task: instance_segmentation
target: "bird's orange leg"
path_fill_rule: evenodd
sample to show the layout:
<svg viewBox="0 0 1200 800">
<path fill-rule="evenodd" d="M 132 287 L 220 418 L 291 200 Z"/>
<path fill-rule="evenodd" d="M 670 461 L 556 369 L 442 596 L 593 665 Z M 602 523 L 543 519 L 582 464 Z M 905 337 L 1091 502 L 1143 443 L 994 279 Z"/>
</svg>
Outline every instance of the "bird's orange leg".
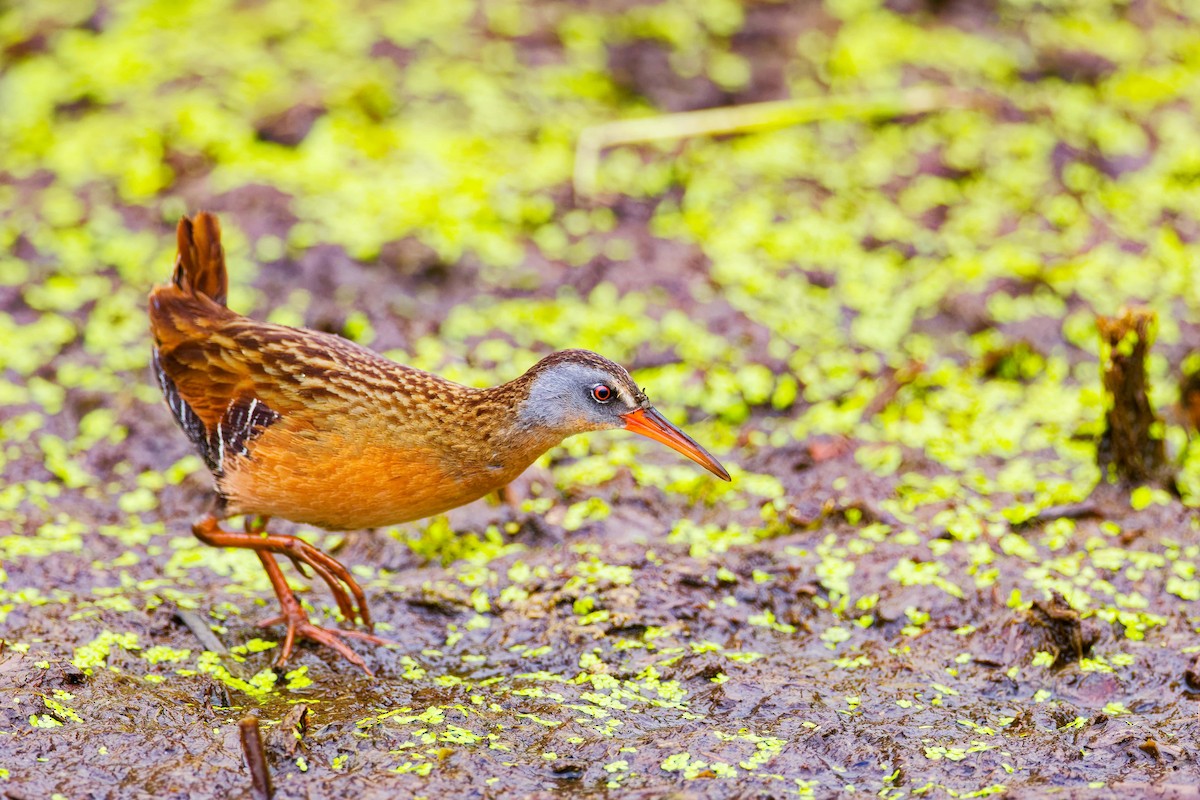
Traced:
<svg viewBox="0 0 1200 800">
<path fill-rule="evenodd" d="M 288 586 L 279 566 L 270 552 L 258 549 L 257 554 L 265 569 L 279 599 L 282 613 L 258 624 L 268 626 L 281 622 L 286 622 L 286 637 L 275 666 L 280 667 L 285 665 L 293 650 L 296 638 L 307 639 L 329 647 L 370 676 L 375 677 L 361 657 L 347 646 L 339 637 L 356 638 L 375 644 L 391 644 L 388 640 L 364 632 L 323 628 L 312 623 L 293 592 Z"/>
<path fill-rule="evenodd" d="M 267 625 L 286 622 L 287 634 L 277 665 L 283 666 L 292 653 L 296 637 L 306 638 L 330 647 L 370 675 L 362 659 L 337 637 L 355 638 L 375 644 L 392 644 L 387 640 L 363 632 L 326 629 L 313 624 L 288 585 L 273 554 L 281 554 L 289 557 L 303 575 L 305 564 L 329 586 L 343 615 L 352 622 L 357 615 L 370 630 L 371 623 L 363 591 L 344 566 L 318 549 L 295 537 L 265 533 L 266 520 L 261 518 L 247 519 L 245 534 L 222 530 L 216 517 L 211 515 L 193 524 L 193 534 L 207 545 L 221 547 L 238 547 L 252 549 L 258 554 L 279 601 L 282 613 L 260 624 Z"/>
<path fill-rule="evenodd" d="M 301 545 L 310 549 L 302 555 L 298 549 L 284 552 L 302 576 L 309 577 L 305 568 L 306 564 L 326 583 L 334 597 L 343 616 L 353 625 L 356 615 L 370 631 L 373 627 L 363 591 L 343 565 L 323 552 L 295 537 L 275 537 L 287 539 L 292 546 Z M 265 532 L 269 517 L 247 516 L 244 525 L 246 534 L 259 540 L 271 537 Z M 350 593 L 356 601 L 351 603 Z"/>
</svg>

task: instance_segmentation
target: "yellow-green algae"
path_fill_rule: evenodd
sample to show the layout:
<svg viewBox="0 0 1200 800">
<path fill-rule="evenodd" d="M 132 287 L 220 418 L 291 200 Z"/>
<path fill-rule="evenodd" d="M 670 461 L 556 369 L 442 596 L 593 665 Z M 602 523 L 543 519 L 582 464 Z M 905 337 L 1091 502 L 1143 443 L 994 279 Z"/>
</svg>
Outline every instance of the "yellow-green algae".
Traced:
<svg viewBox="0 0 1200 800">
<path fill-rule="evenodd" d="M 968 705 L 991 636 L 952 610 L 990 592 L 1017 613 L 1051 590 L 1115 633 L 1073 670 L 1132 682 L 1152 652 L 1186 653 L 1198 622 L 1195 523 L 1165 537 L 1112 523 L 1037 520 L 1042 511 L 1083 501 L 1101 477 L 1093 459 L 1103 408 L 1093 316 L 1135 299 L 1158 312 L 1161 325 L 1149 368 L 1156 407 L 1174 403 L 1174 371 L 1200 308 L 1194 272 L 1200 31 L 1187 5 L 1162 2 L 1136 18 L 1125 3 L 1000 3 L 982 29 L 890 10 L 874 0 L 829 0 L 787 55 L 786 92 L 795 98 L 889 91 L 919 83 L 952 88 L 967 100 L 929 114 L 882 121 L 833 120 L 716 140 L 616 149 L 601 155 L 599 200 L 653 199 L 649 231 L 612 209 L 564 204 L 576 140 L 587 125 L 656 113 L 609 74 L 609 47 L 656 41 L 673 72 L 735 92 L 752 83 L 754 60 L 732 47 L 752 8 L 726 0 L 674 0 L 622 9 L 457 0 L 421 5 L 256 2 L 115 3 L 99 17 L 91 3 L 28 3 L 0 14 L 0 175 L 0 287 L 17 298 L 0 316 L 0 621 L 17 621 L 8 650 L 40 664 L 174 685 L 203 673 L 271 716 L 298 695 L 320 708 L 340 666 L 310 657 L 281 681 L 266 668 L 275 650 L 242 623 L 270 606 L 268 585 L 252 555 L 203 549 L 186 531 L 206 480 L 148 379 L 144 292 L 170 268 L 173 218 L 248 186 L 267 185 L 294 219 L 264 233 L 232 211 L 224 215 L 236 308 L 294 324 L 316 324 L 307 290 L 267 297 L 254 261 L 291 263 L 324 244 L 371 264 L 390 243 L 414 236 L 446 264 L 477 268 L 480 295 L 430 321 L 411 298 L 393 309 L 430 327 L 389 345 L 392 356 L 476 385 L 510 378 L 553 347 L 588 346 L 630 364 L 662 408 L 728 461 L 736 482 L 724 486 L 662 452 L 612 435 L 580 437 L 541 461 L 555 470 L 519 508 L 590 548 L 558 548 L 528 537 L 499 509 L 472 531 L 440 519 L 392 532 L 381 567 L 353 533 L 343 553 L 379 607 L 416 599 L 447 615 L 387 664 L 387 681 L 456 693 L 454 702 L 403 705 L 365 689 L 358 730 L 394 755 L 387 768 L 416 777 L 442 769 L 448 748 L 506 755 L 474 762 L 503 777 L 572 751 L 572 737 L 601 742 L 600 776 L 613 790 L 678 780 L 741 780 L 813 796 L 848 787 L 883 795 L 988 796 L 1024 779 L 1013 720 L 1022 703 L 1055 708 L 1053 736 L 1086 736 L 1086 719 L 1038 654 L 1007 669 L 1019 698 L 988 719 Z M 870 774 L 771 766 L 814 732 L 888 704 L 912 713 L 889 723 L 937 732 L 903 742 L 903 782 L 894 756 L 878 751 Z M 692 661 L 705 683 L 723 689 L 763 665 L 829 693 L 753 727 L 729 733 L 687 678 Z M 799 497 L 763 456 L 845 436 L 853 463 Z M 1200 505 L 1200 456 L 1174 419 L 1165 430 L 1182 463 L 1182 503 L 1149 486 L 1133 492 L 1129 505 L 1152 522 Z M 617 277 L 581 291 L 568 277 L 597 263 L 636 265 L 649 256 L 660 280 L 702 264 L 684 283 L 688 307 L 657 286 L 625 290 Z M 144 620 L 165 604 L 200 610 L 235 652 L 219 657 L 182 633 L 152 642 Z M 92 718 L 80 697 L 3 695 L 43 737 Z M 686 623 L 638 600 L 678 562 L 688 568 L 706 623 Z M 873 669 L 889 674 L 925 649 L 945 661 L 898 697 L 849 688 Z M 324 110 L 296 148 L 259 137 L 262 121 L 302 103 Z M 1138 722 L 1166 741 L 1179 726 L 1165 711 L 1124 696 L 1087 710 Z M 44 641 L 33 621 L 52 608 L 73 619 L 75 640 Z M 374 343 L 384 321 L 346 307 L 341 332 Z M 924 779 L 921 762 L 971 761 L 979 776 Z M 534 66 L 522 58 L 526 35 L 552 40 L 556 57 Z M 877 476 L 884 499 L 867 509 L 849 474 Z M 1095 75 L 1079 81 L 1054 65 L 1072 57 L 1101 59 Z M 673 725 L 688 731 L 686 745 L 656 748 L 650 730 Z M 548 619 L 558 628 L 513 645 L 500 634 Z M 54 577 L 61 563 L 90 574 L 80 588 Z M 148 457 L 130 437 L 152 435 L 171 446 Z M 796 505 L 814 498 L 821 507 L 809 532 Z M 299 771 L 358 769 L 342 755 Z M 908 377 L 881 410 L 872 405 L 899 373 Z M 1074 775 L 1113 777 L 1092 757 Z M 743 319 L 729 337 L 708 312 Z M 302 596 L 325 611 L 330 599 L 315 590 Z M 708 640 L 733 626 L 745 641 Z M 642 501 L 659 513 L 630 521 Z M 526 727 L 551 732 L 531 747 Z M 613 488 L 628 473 L 642 489 Z"/>
</svg>

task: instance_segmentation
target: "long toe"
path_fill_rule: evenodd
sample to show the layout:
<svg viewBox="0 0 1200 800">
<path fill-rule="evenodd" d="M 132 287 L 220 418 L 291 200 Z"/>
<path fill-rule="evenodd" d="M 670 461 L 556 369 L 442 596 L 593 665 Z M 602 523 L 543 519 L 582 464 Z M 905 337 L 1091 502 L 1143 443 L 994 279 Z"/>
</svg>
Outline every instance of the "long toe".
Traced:
<svg viewBox="0 0 1200 800">
<path fill-rule="evenodd" d="M 359 668 L 368 676 L 373 678 L 374 674 L 366 665 L 362 657 L 354 651 L 338 637 L 350 633 L 356 633 L 323 628 L 306 622 L 297 626 L 296 635 L 326 646 L 338 653 L 348 661 Z"/>
<path fill-rule="evenodd" d="M 374 677 L 373 673 L 366 667 L 364 660 L 345 643 L 342 639 L 353 639 L 380 646 L 392 646 L 399 643 L 373 634 L 354 630 L 344 630 L 322 627 L 311 622 L 305 614 L 291 615 L 283 613 L 257 623 L 259 627 L 269 627 L 286 622 L 287 628 L 285 640 L 275 666 L 283 669 L 293 652 L 295 642 L 304 639 L 329 647 L 351 663 L 361 669 L 369 676 Z"/>
<path fill-rule="evenodd" d="M 289 558 L 302 575 L 306 566 L 327 585 L 334 597 L 343 616 L 352 624 L 358 618 L 369 631 L 373 626 L 364 591 L 344 565 L 325 553 L 300 539 L 292 538 L 280 551 Z"/>
</svg>

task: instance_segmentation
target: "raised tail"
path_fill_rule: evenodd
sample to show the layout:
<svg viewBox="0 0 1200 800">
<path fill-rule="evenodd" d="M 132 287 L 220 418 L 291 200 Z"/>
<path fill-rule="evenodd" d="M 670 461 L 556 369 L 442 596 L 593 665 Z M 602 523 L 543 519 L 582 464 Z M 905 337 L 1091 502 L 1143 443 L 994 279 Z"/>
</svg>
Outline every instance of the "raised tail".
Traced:
<svg viewBox="0 0 1200 800">
<path fill-rule="evenodd" d="M 198 212 L 194 219 L 185 216 L 180 219 L 177 229 L 178 252 L 172 277 L 173 284 L 184 292 L 204 295 L 222 306 L 226 304 L 228 282 L 219 222 L 215 216 L 206 212 Z"/>
<path fill-rule="evenodd" d="M 221 356 L 222 343 L 213 337 L 240 317 L 226 307 L 227 275 L 217 218 L 201 211 L 194 218 L 182 217 L 177 228 L 178 250 L 170 283 L 154 286 L 149 295 L 148 312 L 153 343 L 152 365 L 158 382 L 173 415 L 213 471 L 220 472 L 222 460 L 220 444 L 212 438 L 237 391 L 242 376 L 235 370 L 232 374 Z"/>
</svg>

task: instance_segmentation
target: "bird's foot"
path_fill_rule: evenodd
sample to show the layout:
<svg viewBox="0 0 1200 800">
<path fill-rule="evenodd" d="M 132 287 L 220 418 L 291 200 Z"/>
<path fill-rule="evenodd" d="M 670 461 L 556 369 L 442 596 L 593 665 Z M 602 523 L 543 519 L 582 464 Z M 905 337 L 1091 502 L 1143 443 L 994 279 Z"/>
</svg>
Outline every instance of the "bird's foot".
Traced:
<svg viewBox="0 0 1200 800">
<path fill-rule="evenodd" d="M 298 608 L 298 613 L 282 613 L 257 624 L 261 627 L 269 627 L 282 622 L 286 623 L 287 630 L 283 646 L 275 664 L 276 668 L 283 668 L 292 654 L 296 640 L 306 639 L 328 647 L 359 668 L 370 677 L 374 677 L 374 673 L 367 667 L 363 658 L 349 647 L 342 639 L 351 638 L 378 645 L 390 645 L 396 643 L 375 635 L 359 631 L 327 628 L 312 623 L 305 612 Z"/>
<path fill-rule="evenodd" d="M 287 623 L 287 635 L 276 666 L 282 667 L 291 655 L 297 638 L 308 639 L 330 647 L 352 663 L 371 675 L 362 659 L 342 641 L 351 638 L 375 644 L 395 644 L 370 633 L 324 628 L 312 623 L 287 583 L 274 554 L 287 556 L 304 577 L 311 576 L 305 567 L 327 584 L 342 616 L 352 625 L 357 617 L 369 632 L 373 627 L 364 592 L 347 569 L 337 560 L 297 537 L 266 532 L 267 519 L 262 517 L 247 517 L 243 534 L 221 529 L 218 518 L 211 515 L 193 524 L 193 534 L 210 546 L 247 548 L 254 550 L 262 563 L 281 605 L 282 613 L 262 624 Z"/>
<path fill-rule="evenodd" d="M 259 556 L 276 591 L 281 607 L 281 613 L 259 623 L 259 627 L 268 627 L 282 622 L 286 624 L 286 636 L 275 667 L 283 668 L 292 654 L 297 639 L 307 639 L 329 647 L 368 675 L 374 677 L 361 656 L 348 647 L 342 639 L 355 639 L 378 645 L 390 645 L 396 643 L 372 634 L 359 631 L 326 628 L 313 624 L 293 592 L 287 585 L 279 566 L 270 553 L 259 551 Z"/>
<path fill-rule="evenodd" d="M 288 557 L 300 574 L 308 577 L 305 565 L 327 585 L 334 598 L 343 617 L 352 624 L 358 619 L 368 631 L 374 629 L 364 592 L 347 568 L 335 559 L 312 545 L 296 537 L 277 537 L 286 540 L 281 548 L 273 551 Z"/>
</svg>

